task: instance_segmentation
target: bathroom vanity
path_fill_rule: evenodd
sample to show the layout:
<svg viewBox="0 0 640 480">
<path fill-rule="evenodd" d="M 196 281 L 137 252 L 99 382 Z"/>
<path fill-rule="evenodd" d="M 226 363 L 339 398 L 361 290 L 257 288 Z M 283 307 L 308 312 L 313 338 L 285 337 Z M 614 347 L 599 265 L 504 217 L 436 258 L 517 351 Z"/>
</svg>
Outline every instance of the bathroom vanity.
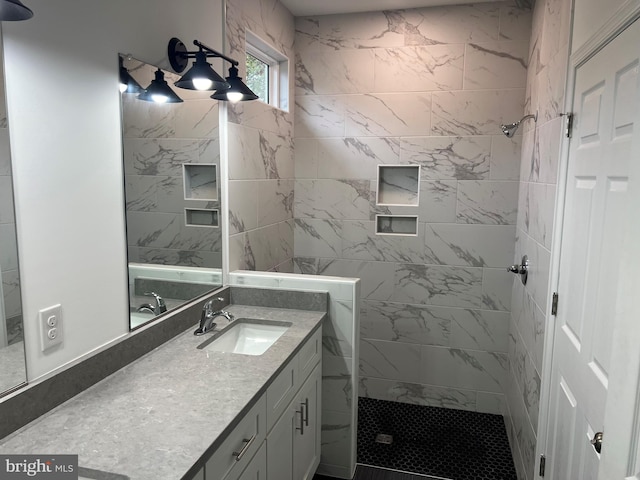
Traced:
<svg viewBox="0 0 640 480">
<path fill-rule="evenodd" d="M 261 478 L 296 479 L 312 478 L 320 459 L 320 442 L 322 326 L 326 311 L 232 305 L 224 307 L 239 320 L 292 325 L 261 355 L 248 355 L 199 348 L 209 337 L 192 335 L 199 317 L 194 317 L 194 325 L 179 335 L 0 441 L 0 450 L 5 454 L 78 454 L 81 467 L 127 477 L 133 480 L 152 479 L 244 480 Z M 219 318 L 214 334 L 227 326 L 227 320 Z"/>
</svg>

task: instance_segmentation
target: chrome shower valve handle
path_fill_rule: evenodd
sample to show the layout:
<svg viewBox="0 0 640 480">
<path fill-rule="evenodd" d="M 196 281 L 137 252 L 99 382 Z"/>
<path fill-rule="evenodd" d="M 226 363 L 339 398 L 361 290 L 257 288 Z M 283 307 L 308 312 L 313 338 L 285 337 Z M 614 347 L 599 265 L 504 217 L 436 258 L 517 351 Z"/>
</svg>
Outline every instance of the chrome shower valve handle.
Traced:
<svg viewBox="0 0 640 480">
<path fill-rule="evenodd" d="M 507 271 L 508 271 L 517 275 L 520 275 L 520 278 L 523 285 L 525 285 L 527 281 L 528 277 L 529 264 L 528 255 L 523 255 L 520 265 L 516 264 L 507 267 Z"/>
</svg>

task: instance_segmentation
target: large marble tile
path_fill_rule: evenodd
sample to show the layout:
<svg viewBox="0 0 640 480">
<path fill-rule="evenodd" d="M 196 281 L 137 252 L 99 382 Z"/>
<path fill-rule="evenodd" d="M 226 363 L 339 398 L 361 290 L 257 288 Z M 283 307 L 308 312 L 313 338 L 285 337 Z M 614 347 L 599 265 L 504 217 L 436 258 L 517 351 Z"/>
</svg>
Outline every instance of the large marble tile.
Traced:
<svg viewBox="0 0 640 480">
<path fill-rule="evenodd" d="M 484 306 L 490 310 L 509 311 L 511 306 L 511 288 L 513 280 L 513 274 L 510 273 L 504 268 L 483 268 L 482 293 Z"/>
<path fill-rule="evenodd" d="M 123 142 L 124 169 L 126 174 L 176 176 L 182 176 L 182 163 L 198 163 L 200 142 L 196 140 L 154 138 L 146 139 L 129 139 L 125 138 Z"/>
<path fill-rule="evenodd" d="M 138 247 L 130 248 L 129 249 L 129 260 L 141 263 L 149 263 L 165 265 L 216 268 L 221 268 L 222 264 L 222 251 L 204 251 L 200 250 L 192 251 L 173 249 Z M 133 250 L 135 257 L 130 256 Z"/>
<path fill-rule="evenodd" d="M 10 270 L 2 273 L 2 287 L 4 298 L 4 308 L 6 317 L 9 318 L 20 315 L 22 312 L 22 301 L 20 285 L 20 276 L 18 270 Z"/>
<path fill-rule="evenodd" d="M 419 214 L 421 220 L 430 223 L 456 223 L 457 194 L 457 181 L 441 180 L 443 181 L 421 181 Z"/>
<path fill-rule="evenodd" d="M 228 184 L 229 212 L 229 235 L 254 229 L 258 226 L 258 181 L 244 180 L 229 180 Z"/>
<path fill-rule="evenodd" d="M 546 311 L 547 307 L 548 292 L 550 277 L 551 254 L 549 250 L 535 241 L 531 237 L 527 236 L 525 240 L 524 247 L 522 254 L 527 254 L 530 262 L 529 274 L 526 289 L 541 310 Z"/>
<path fill-rule="evenodd" d="M 519 8 L 510 2 L 503 2 L 500 6 L 500 27 L 499 31 L 501 39 L 516 41 L 529 42 L 531 34 L 532 14 L 531 10 Z"/>
<path fill-rule="evenodd" d="M 11 155 L 10 150 L 9 129 L 0 126 L 0 176 L 11 176 L 12 172 L 11 167 Z M 0 123 L 1 121 L 1 113 L 0 115 Z"/>
<path fill-rule="evenodd" d="M 531 181 L 552 184 L 556 184 L 558 176 L 558 168 L 563 134 L 565 130 L 566 121 L 565 117 L 558 117 L 540 126 L 537 133 L 536 154 L 533 159 L 529 179 Z"/>
<path fill-rule="evenodd" d="M 426 263 L 438 265 L 453 265 L 479 267 L 503 267 L 511 262 L 514 256 L 515 238 L 515 226 L 507 225 L 471 225 L 427 224 L 425 230 L 425 257 Z"/>
<path fill-rule="evenodd" d="M 294 230 L 295 234 L 294 252 L 296 257 L 309 257 L 340 258 L 342 254 L 343 237 L 343 227 L 342 222 L 330 220 L 296 218 Z"/>
<path fill-rule="evenodd" d="M 323 96 L 309 95 L 295 96 L 295 138 L 314 137 L 318 138 L 329 137 L 341 137 L 345 135 L 345 97 L 341 96 L 321 95 Z"/>
<path fill-rule="evenodd" d="M 372 136 L 405 136 L 428 135 L 430 131 L 431 111 L 431 94 L 414 92 L 409 94 L 399 93 L 383 93 L 347 96 L 346 101 L 346 112 L 345 135 L 349 137 Z M 381 88 L 376 91 L 400 91 L 396 88 Z"/>
<path fill-rule="evenodd" d="M 451 327 L 450 346 L 454 348 L 506 353 L 508 343 L 509 313 L 485 310 L 463 309 L 446 309 L 452 320 Z"/>
<path fill-rule="evenodd" d="M 181 227 L 184 222 L 181 216 L 175 214 L 165 213 L 133 212 L 128 212 L 127 217 L 127 236 L 129 244 L 144 247 L 176 248 L 176 241 L 180 236 L 180 231 Z"/>
<path fill-rule="evenodd" d="M 374 84 L 374 51 L 366 49 L 359 50 L 355 49 L 336 50 L 331 48 L 322 47 L 311 49 L 306 49 L 296 54 L 296 95 L 321 95 L 367 93 L 375 91 Z"/>
<path fill-rule="evenodd" d="M 125 139 L 138 138 L 166 138 L 175 136 L 175 119 L 176 111 L 175 104 L 159 104 L 152 102 L 146 102 L 140 101 L 136 98 L 127 98 L 127 96 L 123 96 L 123 136 Z"/>
<path fill-rule="evenodd" d="M 229 180 L 263 179 L 267 178 L 261 154 L 260 136 L 260 132 L 255 129 L 246 128 L 242 126 L 228 123 L 228 145 L 229 167 Z"/>
<path fill-rule="evenodd" d="M 497 40 L 499 35 L 500 8 L 498 4 L 490 3 L 480 3 L 472 5 L 462 5 L 412 9 L 404 12 L 405 23 L 405 45 L 456 44 L 461 44 L 469 42 L 479 42 Z"/>
<path fill-rule="evenodd" d="M 394 277 L 396 269 L 396 264 L 385 262 L 355 261 L 351 260 L 328 260 L 319 263 L 317 270 L 317 274 L 322 275 L 334 275 L 357 278 L 361 278 L 361 288 L 362 298 L 380 300 L 387 300 L 392 296 L 394 288 Z"/>
<path fill-rule="evenodd" d="M 467 180 L 474 180 L 487 179 L 489 175 L 491 147 L 491 137 L 414 137 L 401 139 L 401 152 L 400 156 L 402 163 L 416 164 L 421 165 L 421 176 L 423 180 L 448 180 L 452 179 Z"/>
<path fill-rule="evenodd" d="M 528 199 L 527 203 L 528 209 L 528 228 L 527 232 L 534 240 L 550 250 L 551 247 L 555 209 L 556 189 L 556 185 L 550 184 L 543 184 L 531 183 L 528 189 Z"/>
<path fill-rule="evenodd" d="M 258 226 L 264 226 L 284 221 L 293 218 L 293 214 L 294 180 L 267 180 L 258 182 L 258 201 L 257 205 L 258 221 Z"/>
<path fill-rule="evenodd" d="M 476 392 L 471 390 L 457 389 L 427 385 L 374 378 L 360 377 L 360 396 L 390 401 L 437 407 L 472 411 L 476 411 Z"/>
<path fill-rule="evenodd" d="M 362 338 L 415 344 L 448 346 L 450 342 L 451 326 L 451 315 L 446 310 L 419 305 L 415 305 L 365 300 L 361 308 L 361 318 L 360 333 Z"/>
<path fill-rule="evenodd" d="M 356 427 L 355 421 L 350 413 L 339 412 L 323 409 L 322 420 L 321 445 L 321 464 L 328 464 L 333 467 L 338 466 L 349 467 L 355 459 L 352 459 L 352 437 L 353 431 Z"/>
<path fill-rule="evenodd" d="M 518 383 L 518 390 L 527 413 L 532 425 L 538 425 L 538 420 L 540 396 L 541 380 L 522 339 L 518 333 L 514 332 L 511 337 L 515 337 L 511 362 L 511 370 Z"/>
<path fill-rule="evenodd" d="M 0 224 L 0 244 L 2 247 L 0 250 L 0 271 L 5 272 L 9 270 L 17 270 L 18 266 L 17 246 L 17 242 L 15 230 L 15 224 L 9 223 L 5 224 Z"/>
<path fill-rule="evenodd" d="M 354 391 L 352 383 L 353 379 L 352 374 L 352 358 L 347 358 L 329 355 L 324 351 L 322 361 L 322 406 L 324 410 L 329 410 L 337 412 L 350 413 L 353 403 L 353 395 Z"/>
<path fill-rule="evenodd" d="M 421 379 L 421 346 L 412 344 L 364 339 L 360 340 L 360 375 L 366 377 L 372 377 L 404 382 L 419 383 Z"/>
<path fill-rule="evenodd" d="M 485 352 L 432 346 L 422 346 L 422 383 L 458 388 L 464 388 L 496 393 L 502 393 L 505 384 L 508 366 L 507 355 L 502 353 Z"/>
<path fill-rule="evenodd" d="M 515 378 L 510 378 L 506 392 L 509 409 L 511 415 L 512 435 L 522 459 L 523 467 L 525 472 L 533 472 L 536 461 L 535 455 L 536 445 L 536 431 L 537 425 L 533 427 L 529 418 L 523 401 L 519 394 Z"/>
<path fill-rule="evenodd" d="M 296 47 L 300 50 L 306 50 L 322 46 L 337 49 L 357 49 L 387 47 L 404 45 L 404 33 L 403 24 L 396 11 L 383 11 L 379 12 L 368 12 L 349 14 L 331 15 L 296 18 Z"/>
<path fill-rule="evenodd" d="M 506 408 L 506 399 L 504 394 L 500 393 L 479 392 L 477 394 L 477 399 L 476 412 L 498 415 L 504 415 Z"/>
<path fill-rule="evenodd" d="M 482 288 L 482 268 L 477 268 L 442 266 L 430 266 L 411 264 L 400 264 L 396 270 L 394 292 L 390 300 L 396 302 L 470 308 L 475 308 L 483 307 Z"/>
<path fill-rule="evenodd" d="M 395 262 L 401 262 L 424 263 L 424 224 L 418 224 L 418 235 L 414 236 L 379 235 L 375 234 L 375 222 L 367 221 L 357 221 L 345 220 L 343 224 L 343 245 L 342 258 L 356 260 L 365 260 Z"/>
<path fill-rule="evenodd" d="M 430 45 L 428 46 L 410 46 L 375 50 L 375 73 L 374 92 L 426 92 L 436 90 L 460 90 L 463 84 L 464 50 L 464 45 Z"/>
<path fill-rule="evenodd" d="M 472 181 L 459 181 L 458 186 L 458 208 L 457 213 L 458 223 L 505 225 L 515 225 L 517 217 L 518 193 L 518 182 Z"/>
<path fill-rule="evenodd" d="M 8 176 L 0 176 L 0 224 L 9 223 L 14 223 L 15 221 L 12 177 Z"/>
<path fill-rule="evenodd" d="M 259 140 L 260 151 L 266 178 L 273 179 L 290 179 L 294 178 L 294 143 L 292 138 L 283 135 L 261 130 Z"/>
<path fill-rule="evenodd" d="M 432 134 L 446 136 L 491 135 L 499 133 L 499 125 L 503 123 L 510 123 L 521 119 L 524 105 L 524 88 L 515 88 L 513 89 L 490 90 L 434 92 L 432 99 Z"/>
<path fill-rule="evenodd" d="M 520 282 L 514 282 L 512 292 L 512 318 L 538 372 L 542 372 L 542 366 L 544 346 L 544 337 L 546 328 L 545 315 L 543 311 L 538 307 Z"/>
<path fill-rule="evenodd" d="M 564 102 L 567 71 L 566 67 L 569 55 L 568 50 L 562 50 L 550 59 L 549 65 L 545 65 L 538 74 L 536 79 L 537 85 L 537 94 L 538 102 L 536 110 L 539 110 L 539 116 L 538 120 L 540 123 L 550 121 L 557 118 L 564 109 Z"/>
<path fill-rule="evenodd" d="M 295 180 L 295 196 L 294 209 L 296 218 L 368 220 L 370 216 L 369 212 L 371 199 L 370 182 L 366 180 L 313 179 L 315 180 Z"/>
<path fill-rule="evenodd" d="M 492 135 L 490 170 L 490 180 L 518 180 L 520 176 L 520 165 L 522 146 L 522 136 L 518 135 L 508 139 L 505 135 Z"/>
<path fill-rule="evenodd" d="M 344 357 L 353 357 L 354 334 L 353 330 L 354 308 L 352 300 L 339 300 L 331 299 L 328 310 L 329 318 L 323 325 L 323 351 L 330 355 Z"/>
<path fill-rule="evenodd" d="M 317 139 L 313 138 L 296 138 L 295 141 L 294 153 L 295 175 L 295 179 L 315 179 L 318 175 L 318 149 L 319 145 Z"/>
<path fill-rule="evenodd" d="M 202 100 L 190 100 L 180 104 L 176 107 L 175 118 L 175 136 L 178 138 L 213 138 L 218 136 L 219 116 L 219 111 L 218 102 L 213 101 L 207 96 Z"/>
<path fill-rule="evenodd" d="M 267 131 L 274 134 L 289 137 L 293 136 L 293 117 L 292 113 L 288 111 L 288 107 L 282 104 L 280 109 L 259 101 L 256 102 L 240 102 L 229 109 L 229 120 L 234 123 L 240 124 L 249 128 L 254 128 L 263 131 Z M 291 103 L 293 103 L 293 96 L 291 96 Z"/>
<path fill-rule="evenodd" d="M 482 89 L 524 88 L 526 83 L 528 54 L 528 42 L 517 42 L 502 41 L 486 43 L 471 43 L 466 45 L 464 77 L 464 90 Z"/>
<path fill-rule="evenodd" d="M 318 177 L 323 178 L 346 179 L 374 179 L 377 175 L 377 165 L 382 164 L 399 164 L 400 148 L 398 138 L 380 137 L 344 137 L 346 138 L 319 139 L 318 166 Z"/>
<path fill-rule="evenodd" d="M 142 175 L 127 175 L 125 178 L 126 211 L 158 211 L 157 198 L 157 185 L 159 177 Z M 0 211 L 0 223 L 2 219 L 2 215 Z M 0 177 L 0 186 L 2 182 L 2 177 Z M 163 177 L 167 179 L 172 177 Z M 0 199 L 0 206 L 2 204 Z"/>
</svg>

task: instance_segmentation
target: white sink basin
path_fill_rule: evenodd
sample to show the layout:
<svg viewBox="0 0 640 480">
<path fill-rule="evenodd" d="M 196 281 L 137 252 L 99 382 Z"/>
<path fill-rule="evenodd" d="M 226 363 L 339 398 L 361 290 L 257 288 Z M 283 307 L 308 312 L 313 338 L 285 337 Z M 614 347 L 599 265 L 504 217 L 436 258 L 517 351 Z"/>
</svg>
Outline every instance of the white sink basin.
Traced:
<svg viewBox="0 0 640 480">
<path fill-rule="evenodd" d="M 231 325 L 212 338 L 197 347 L 207 351 L 224 352 L 249 355 L 261 355 L 267 351 L 284 333 L 291 325 L 290 323 L 280 322 L 267 323 L 262 321 L 253 321 L 246 319 L 238 319 Z"/>
</svg>

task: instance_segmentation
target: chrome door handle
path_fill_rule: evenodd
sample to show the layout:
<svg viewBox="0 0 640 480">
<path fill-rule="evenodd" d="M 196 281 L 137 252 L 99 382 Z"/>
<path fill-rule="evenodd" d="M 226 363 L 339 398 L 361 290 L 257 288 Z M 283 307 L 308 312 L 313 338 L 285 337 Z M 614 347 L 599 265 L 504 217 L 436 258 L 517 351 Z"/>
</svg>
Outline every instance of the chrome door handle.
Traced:
<svg viewBox="0 0 640 480">
<path fill-rule="evenodd" d="M 254 441 L 256 437 L 256 433 L 249 439 L 243 439 L 244 445 L 240 451 L 238 452 L 233 452 L 233 454 L 236 458 L 235 459 L 236 461 L 240 461 Z"/>
<path fill-rule="evenodd" d="M 601 452 L 603 438 L 603 434 L 602 432 L 598 432 L 596 433 L 595 433 L 594 437 L 590 442 L 593 446 L 597 453 L 600 454 Z"/>
</svg>

